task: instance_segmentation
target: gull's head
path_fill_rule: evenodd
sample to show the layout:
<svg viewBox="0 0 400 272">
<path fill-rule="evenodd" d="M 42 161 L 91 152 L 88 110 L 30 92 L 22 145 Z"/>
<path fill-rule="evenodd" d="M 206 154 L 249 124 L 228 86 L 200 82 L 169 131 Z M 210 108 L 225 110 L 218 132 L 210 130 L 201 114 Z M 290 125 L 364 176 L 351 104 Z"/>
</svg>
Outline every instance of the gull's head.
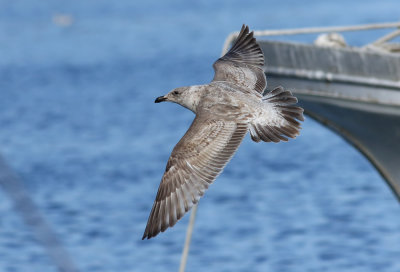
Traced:
<svg viewBox="0 0 400 272">
<path fill-rule="evenodd" d="M 156 98 L 155 103 L 158 103 L 166 101 L 173 102 L 181 105 L 189 109 L 194 112 L 197 105 L 200 97 L 198 92 L 199 88 L 195 88 L 198 86 L 192 86 L 188 87 L 182 87 L 174 89 L 167 94 Z"/>
</svg>

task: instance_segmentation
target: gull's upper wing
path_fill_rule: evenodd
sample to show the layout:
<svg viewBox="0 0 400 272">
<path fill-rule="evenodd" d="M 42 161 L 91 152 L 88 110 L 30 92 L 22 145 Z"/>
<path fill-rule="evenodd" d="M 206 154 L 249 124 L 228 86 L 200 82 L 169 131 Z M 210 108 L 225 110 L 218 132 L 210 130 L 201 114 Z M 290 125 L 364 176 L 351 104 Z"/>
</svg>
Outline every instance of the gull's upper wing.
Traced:
<svg viewBox="0 0 400 272">
<path fill-rule="evenodd" d="M 266 78 L 263 70 L 264 60 L 264 56 L 260 47 L 256 42 L 256 40 L 253 36 L 253 32 L 249 33 L 249 30 L 248 26 L 243 25 L 241 30 L 232 48 L 222 57 L 217 60 L 213 65 L 215 72 L 213 81 L 226 81 L 241 87 L 252 89 L 262 94 L 266 86 Z"/>
<path fill-rule="evenodd" d="M 142 239 L 154 237 L 160 232 L 165 231 L 168 227 L 172 227 L 200 198 L 208 187 L 220 173 L 231 158 L 239 146 L 247 131 L 248 125 L 244 123 L 239 123 L 232 120 L 226 120 L 213 117 L 208 113 L 200 114 L 197 115 L 189 129 L 173 150 L 168 162 L 158 190 L 157 195 L 150 214 L 144 234 Z"/>
</svg>

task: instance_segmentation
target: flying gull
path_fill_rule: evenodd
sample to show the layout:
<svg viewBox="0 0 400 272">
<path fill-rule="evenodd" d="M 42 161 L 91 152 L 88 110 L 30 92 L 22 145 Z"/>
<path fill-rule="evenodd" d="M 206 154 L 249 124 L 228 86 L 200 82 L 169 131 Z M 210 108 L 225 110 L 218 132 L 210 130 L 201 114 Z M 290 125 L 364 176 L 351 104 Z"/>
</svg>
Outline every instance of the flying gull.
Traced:
<svg viewBox="0 0 400 272">
<path fill-rule="evenodd" d="M 225 166 L 232 157 L 248 131 L 255 142 L 271 142 L 288 141 L 288 137 L 293 139 L 299 134 L 300 126 L 298 120 L 303 121 L 303 109 L 293 105 L 298 102 L 291 92 L 280 87 L 264 94 L 266 86 L 266 79 L 263 71 L 264 57 L 261 49 L 247 26 L 243 25 L 238 37 L 231 49 L 214 63 L 215 76 L 210 84 L 176 88 L 167 94 L 156 99 L 155 103 L 167 101 L 176 103 L 194 112 L 196 116 L 189 129 L 174 148 L 166 166 L 142 239 L 153 237 L 171 227 L 188 211 L 196 204 L 209 186 L 222 171 Z"/>
</svg>

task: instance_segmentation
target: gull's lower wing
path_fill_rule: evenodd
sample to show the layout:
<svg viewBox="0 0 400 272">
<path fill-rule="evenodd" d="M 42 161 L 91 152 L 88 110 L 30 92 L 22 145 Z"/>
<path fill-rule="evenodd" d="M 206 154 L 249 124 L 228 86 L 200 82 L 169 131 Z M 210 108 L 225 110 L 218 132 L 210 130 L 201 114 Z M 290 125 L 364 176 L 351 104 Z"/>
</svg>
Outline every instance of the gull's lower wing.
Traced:
<svg viewBox="0 0 400 272">
<path fill-rule="evenodd" d="M 150 214 L 144 234 L 142 239 L 154 237 L 160 232 L 165 231 L 168 227 L 172 227 L 199 199 L 204 193 L 209 186 L 221 172 L 236 151 L 246 134 L 248 127 L 247 123 L 240 123 L 230 120 L 219 119 L 210 115 L 201 113 L 197 115 L 189 129 L 173 150 L 168 162 L 158 190 L 157 195 Z"/>
</svg>

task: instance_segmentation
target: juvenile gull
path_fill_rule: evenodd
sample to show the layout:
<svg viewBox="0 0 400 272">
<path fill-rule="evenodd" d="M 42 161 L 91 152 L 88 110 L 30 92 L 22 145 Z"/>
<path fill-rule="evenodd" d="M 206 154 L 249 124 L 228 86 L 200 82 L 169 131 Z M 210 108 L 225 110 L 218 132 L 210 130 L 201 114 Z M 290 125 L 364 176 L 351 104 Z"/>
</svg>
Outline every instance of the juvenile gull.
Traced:
<svg viewBox="0 0 400 272">
<path fill-rule="evenodd" d="M 303 109 L 293 105 L 298 102 L 291 92 L 279 87 L 263 95 L 266 84 L 266 79 L 263 71 L 264 57 L 261 49 L 247 26 L 243 25 L 235 43 L 228 52 L 214 63 L 215 76 L 211 83 L 202 85 L 176 88 L 167 94 L 156 99 L 155 103 L 166 101 L 174 102 L 194 112 L 196 116 L 189 129 L 174 148 L 169 159 L 156 196 L 142 239 L 153 237 L 171 227 L 196 203 L 210 185 L 222 171 L 237 149 L 248 131 L 250 131 L 251 139 L 256 142 L 271 142 L 288 141 L 287 137 L 294 138 L 299 134 L 300 124 L 297 120 L 303 121 Z"/>
</svg>

